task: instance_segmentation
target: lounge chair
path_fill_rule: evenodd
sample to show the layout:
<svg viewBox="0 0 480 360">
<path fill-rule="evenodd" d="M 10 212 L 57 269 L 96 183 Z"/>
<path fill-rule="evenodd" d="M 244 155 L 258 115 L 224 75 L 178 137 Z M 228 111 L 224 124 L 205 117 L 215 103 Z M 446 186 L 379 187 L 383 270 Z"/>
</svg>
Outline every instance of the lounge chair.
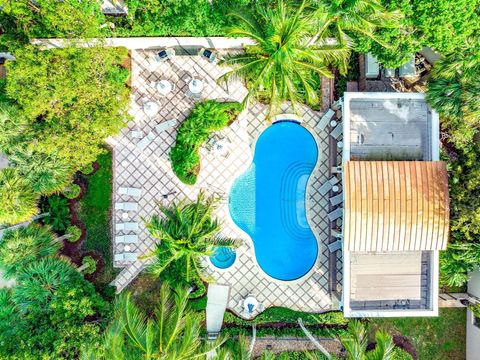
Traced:
<svg viewBox="0 0 480 360">
<path fill-rule="evenodd" d="M 340 208 L 340 207 L 336 209 L 327 214 L 328 217 L 331 222 L 335 221 L 336 220 L 341 217 L 342 217 L 343 213 L 343 208 Z"/>
<path fill-rule="evenodd" d="M 338 205 L 343 202 L 343 193 L 340 193 L 330 198 L 330 202 L 332 206 L 334 206 Z"/>
<path fill-rule="evenodd" d="M 141 139 L 143 136 L 143 131 L 139 130 L 132 130 L 131 133 L 131 137 L 134 138 Z"/>
<path fill-rule="evenodd" d="M 142 189 L 141 188 L 127 187 L 119 187 L 118 189 L 118 193 L 121 195 L 125 195 L 135 197 L 140 197 L 142 193 Z"/>
<path fill-rule="evenodd" d="M 136 144 L 137 148 L 143 151 L 156 137 L 155 133 L 152 130 L 150 133 L 145 136 L 145 137 Z"/>
<path fill-rule="evenodd" d="M 116 231 L 137 231 L 138 229 L 138 223 L 134 222 L 127 222 L 123 223 L 117 223 L 115 227 Z"/>
<path fill-rule="evenodd" d="M 335 185 L 339 182 L 339 179 L 335 176 L 334 176 L 331 178 L 321 186 L 318 190 L 319 191 L 321 195 L 326 195 L 332 188 Z"/>
<path fill-rule="evenodd" d="M 211 50 L 203 48 L 201 48 L 198 54 L 200 56 L 205 58 L 212 63 L 214 63 L 216 62 L 218 58 L 216 54 L 216 53 Z"/>
<path fill-rule="evenodd" d="M 115 204 L 115 210 L 136 211 L 138 208 L 138 204 L 135 202 L 118 202 L 116 203 Z"/>
<path fill-rule="evenodd" d="M 116 236 L 115 237 L 115 243 L 118 244 L 134 244 L 138 242 L 138 235 L 118 235 Z"/>
<path fill-rule="evenodd" d="M 175 56 L 175 50 L 171 48 L 167 48 L 158 52 L 154 57 L 155 61 L 160 62 L 166 61 L 167 60 Z"/>
<path fill-rule="evenodd" d="M 334 139 L 338 140 L 338 138 L 342 135 L 343 131 L 343 129 L 342 124 L 338 124 L 330 134 Z"/>
<path fill-rule="evenodd" d="M 415 57 L 413 54 L 406 63 L 399 67 L 399 77 L 404 77 L 415 76 L 416 74 L 415 61 Z"/>
<path fill-rule="evenodd" d="M 115 254 L 114 259 L 114 261 L 119 262 L 132 262 L 136 261 L 138 257 L 137 253 L 127 252 L 123 253 Z"/>
<path fill-rule="evenodd" d="M 376 78 L 379 76 L 380 71 L 380 67 L 378 61 L 373 55 L 373 54 L 369 52 L 365 57 L 365 76 L 367 79 Z"/>
<path fill-rule="evenodd" d="M 329 252 L 333 253 L 342 248 L 342 242 L 341 240 L 337 240 L 327 245 Z"/>
<path fill-rule="evenodd" d="M 343 237 L 341 232 L 342 231 L 335 228 L 333 229 L 331 229 L 331 235 L 332 237 L 341 238 Z"/>
<path fill-rule="evenodd" d="M 328 109 L 328 110 L 322 117 L 316 126 L 318 129 L 323 130 L 327 127 L 330 121 L 334 115 L 335 113 L 335 111 L 331 109 Z"/>
<path fill-rule="evenodd" d="M 155 126 L 155 131 L 159 134 L 165 131 L 174 127 L 177 123 L 177 119 L 171 119 L 166 121 L 165 121 Z"/>
</svg>

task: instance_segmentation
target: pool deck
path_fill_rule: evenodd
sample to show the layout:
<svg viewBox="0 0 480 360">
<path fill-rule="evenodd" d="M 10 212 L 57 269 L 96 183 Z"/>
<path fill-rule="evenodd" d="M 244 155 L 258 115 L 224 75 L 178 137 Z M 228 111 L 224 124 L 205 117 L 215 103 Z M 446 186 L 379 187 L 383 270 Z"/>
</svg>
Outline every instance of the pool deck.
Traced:
<svg viewBox="0 0 480 360">
<path fill-rule="evenodd" d="M 201 148 L 201 169 L 196 186 L 188 186 L 180 182 L 172 172 L 168 154 L 175 141 L 177 126 L 160 134 L 145 150 L 141 151 L 134 145 L 138 140 L 131 137 L 131 130 L 141 130 L 145 136 L 157 124 L 173 118 L 183 121 L 194 106 L 194 101 L 185 96 L 188 86 L 186 79 L 193 76 L 201 79 L 206 83 L 201 99 L 213 99 L 241 101 L 247 92 L 242 83 L 231 83 L 226 87 L 217 85 L 216 80 L 226 69 L 210 63 L 197 56 L 177 56 L 173 60 L 154 65 L 148 61 L 155 53 L 150 50 L 132 50 L 132 99 L 131 112 L 133 119 L 121 133 L 108 141 L 113 150 L 114 185 L 113 202 L 132 201 L 138 202 L 138 211 L 129 213 L 128 221 L 139 222 L 138 244 L 132 246 L 130 251 L 136 252 L 140 257 L 153 249 L 155 239 L 150 236 L 141 218 L 148 218 L 156 212 L 156 201 L 167 205 L 176 199 L 187 198 L 194 199 L 201 189 L 223 198 L 215 214 L 222 222 L 222 235 L 240 239 L 244 242 L 237 252 L 237 259 L 233 266 L 225 270 L 218 270 L 206 260 L 207 272 L 216 279 L 217 284 L 230 286 L 229 310 L 241 315 L 240 300 L 249 294 L 253 294 L 264 307 L 279 306 L 310 312 L 320 312 L 336 309 L 336 304 L 331 299 L 329 285 L 329 253 L 326 247 L 328 241 L 328 195 L 322 196 L 317 190 L 329 177 L 329 135 L 327 130 L 319 131 L 314 128 L 323 114 L 304 106 L 302 115 L 305 125 L 316 137 L 319 153 L 319 160 L 310 180 L 307 192 L 307 212 L 310 224 L 319 242 L 319 255 L 312 271 L 298 281 L 282 282 L 269 278 L 256 264 L 251 238 L 233 223 L 228 210 L 227 195 L 232 182 L 248 168 L 252 160 L 252 148 L 256 138 L 267 125 L 264 120 L 267 110 L 264 105 L 254 104 L 241 114 L 236 122 L 218 134 L 230 142 L 228 156 L 220 156 Z M 119 291 L 125 288 L 149 263 L 140 259 L 132 263 L 115 262 L 115 266 L 123 269 L 114 281 Z M 151 86 L 151 82 L 166 78 L 176 85 L 172 93 L 163 97 Z M 141 110 L 144 100 L 152 100 L 160 103 L 160 110 L 155 117 L 150 118 Z M 118 195 L 119 186 L 142 187 L 142 196 L 138 199 Z M 113 211 L 112 228 L 121 221 L 122 211 Z M 124 252 L 124 245 L 113 243 L 114 254 Z M 286 104 L 283 112 L 292 112 Z M 337 290 L 342 280 L 337 278 Z M 336 272 L 341 275 L 341 266 Z"/>
</svg>

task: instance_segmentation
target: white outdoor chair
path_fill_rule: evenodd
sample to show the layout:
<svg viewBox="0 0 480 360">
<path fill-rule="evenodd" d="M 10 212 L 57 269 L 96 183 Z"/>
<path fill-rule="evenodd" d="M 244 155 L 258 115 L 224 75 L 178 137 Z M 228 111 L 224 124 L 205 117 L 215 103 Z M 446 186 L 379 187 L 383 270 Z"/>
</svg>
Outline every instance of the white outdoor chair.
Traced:
<svg viewBox="0 0 480 360">
<path fill-rule="evenodd" d="M 335 176 L 334 176 L 331 178 L 321 186 L 318 189 L 319 193 L 322 195 L 326 195 L 332 188 L 335 185 L 339 182 L 339 179 Z"/>
<path fill-rule="evenodd" d="M 138 223 L 134 222 L 126 222 L 124 223 L 117 223 L 115 227 L 116 231 L 137 231 L 139 226 L 138 227 Z"/>
<path fill-rule="evenodd" d="M 146 148 L 156 137 L 155 133 L 152 131 L 148 134 L 141 140 L 136 144 L 136 147 L 142 151 L 146 149 Z"/>
<path fill-rule="evenodd" d="M 218 62 L 217 61 L 218 57 L 217 57 L 216 53 L 211 50 L 203 48 L 202 47 L 198 53 L 198 55 L 205 58 L 212 63 Z"/>
<path fill-rule="evenodd" d="M 166 61 L 167 60 L 175 56 L 175 50 L 171 48 L 167 48 L 158 52 L 154 57 L 155 61 L 160 62 Z"/>
<path fill-rule="evenodd" d="M 135 202 L 118 202 L 116 203 L 115 204 L 115 210 L 136 211 L 138 208 L 138 204 Z"/>
<path fill-rule="evenodd" d="M 118 244 L 136 244 L 138 241 L 138 235 L 118 235 L 116 236 L 115 237 L 115 243 Z"/>
<path fill-rule="evenodd" d="M 125 253 L 123 253 L 115 254 L 114 259 L 114 261 L 119 262 L 132 262 L 136 261 L 138 257 L 137 253 L 127 252 Z"/>
<path fill-rule="evenodd" d="M 139 130 L 132 130 L 131 132 L 131 136 L 132 138 L 141 139 L 143 136 L 143 131 Z"/>
<path fill-rule="evenodd" d="M 334 196 L 329 199 L 332 206 L 334 206 L 338 205 L 343 202 L 343 193 L 340 193 Z"/>
<path fill-rule="evenodd" d="M 338 140 L 338 138 L 342 135 L 343 131 L 343 127 L 342 124 L 338 124 L 335 128 L 330 134 L 334 139 Z"/>
<path fill-rule="evenodd" d="M 328 109 L 328 110 L 322 117 L 316 126 L 318 129 L 323 130 L 326 128 L 330 121 L 333 117 L 335 113 L 335 111 L 331 109 Z"/>
<path fill-rule="evenodd" d="M 177 123 L 177 119 L 170 119 L 168 120 L 163 122 L 155 126 L 155 129 L 158 134 L 159 134 L 165 131 L 174 127 Z"/>
<path fill-rule="evenodd" d="M 141 188 L 127 187 L 119 187 L 118 189 L 118 193 L 121 195 L 125 195 L 135 197 L 140 197 L 142 193 L 142 189 Z"/>
<path fill-rule="evenodd" d="M 330 253 L 336 252 L 342 248 L 342 242 L 341 240 L 337 240 L 333 242 L 328 244 L 327 246 Z"/>
<path fill-rule="evenodd" d="M 331 222 L 332 222 L 342 217 L 343 213 L 343 208 L 340 208 L 340 207 L 336 209 L 327 214 L 328 217 Z"/>
</svg>

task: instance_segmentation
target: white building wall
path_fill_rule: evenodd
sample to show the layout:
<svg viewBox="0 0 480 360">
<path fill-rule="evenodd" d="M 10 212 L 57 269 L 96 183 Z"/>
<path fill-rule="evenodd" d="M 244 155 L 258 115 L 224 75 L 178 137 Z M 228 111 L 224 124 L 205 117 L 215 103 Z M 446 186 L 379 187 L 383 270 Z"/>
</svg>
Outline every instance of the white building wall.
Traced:
<svg viewBox="0 0 480 360">
<path fill-rule="evenodd" d="M 467 324 L 466 334 L 467 338 L 466 341 L 466 360 L 476 360 L 480 359 L 480 328 L 474 325 L 474 320 L 473 313 L 467 308 Z M 480 270 L 477 270 L 471 273 L 471 278 L 468 284 L 468 293 L 473 296 L 480 298 Z"/>
</svg>

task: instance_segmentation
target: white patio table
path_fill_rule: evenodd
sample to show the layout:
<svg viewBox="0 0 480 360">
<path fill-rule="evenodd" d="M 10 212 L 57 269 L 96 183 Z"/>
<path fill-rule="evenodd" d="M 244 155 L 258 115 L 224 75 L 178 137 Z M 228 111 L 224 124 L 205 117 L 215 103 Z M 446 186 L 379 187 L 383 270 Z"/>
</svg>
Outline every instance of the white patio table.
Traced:
<svg viewBox="0 0 480 360">
<path fill-rule="evenodd" d="M 170 81 L 166 80 L 161 80 L 157 83 L 156 87 L 159 93 L 164 96 L 169 94 L 173 89 L 172 83 Z"/>
<path fill-rule="evenodd" d="M 191 80 L 188 85 L 189 87 L 190 92 L 194 94 L 198 94 L 202 92 L 204 85 L 202 81 L 194 78 L 194 79 Z"/>
</svg>

